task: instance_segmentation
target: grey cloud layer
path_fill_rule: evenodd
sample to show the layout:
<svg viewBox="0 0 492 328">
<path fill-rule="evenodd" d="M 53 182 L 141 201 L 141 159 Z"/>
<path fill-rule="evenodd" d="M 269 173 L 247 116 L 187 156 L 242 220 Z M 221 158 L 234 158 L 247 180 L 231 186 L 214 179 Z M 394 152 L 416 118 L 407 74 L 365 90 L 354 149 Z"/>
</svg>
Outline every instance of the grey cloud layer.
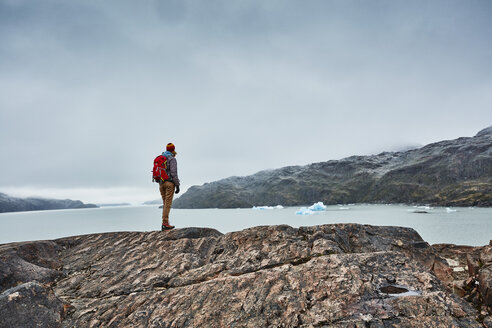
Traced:
<svg viewBox="0 0 492 328">
<path fill-rule="evenodd" d="M 207 1 L 150 1 L 142 3 L 127 1 L 0 1 L 0 150 L 2 154 L 0 186 L 24 185 L 64 187 L 148 186 L 149 163 L 168 141 L 177 144 L 181 178 L 188 185 L 233 175 L 249 174 L 262 169 L 334 159 L 354 154 L 367 154 L 410 143 L 425 143 L 475 133 L 492 122 L 491 22 L 492 4 L 485 1 Z"/>
</svg>

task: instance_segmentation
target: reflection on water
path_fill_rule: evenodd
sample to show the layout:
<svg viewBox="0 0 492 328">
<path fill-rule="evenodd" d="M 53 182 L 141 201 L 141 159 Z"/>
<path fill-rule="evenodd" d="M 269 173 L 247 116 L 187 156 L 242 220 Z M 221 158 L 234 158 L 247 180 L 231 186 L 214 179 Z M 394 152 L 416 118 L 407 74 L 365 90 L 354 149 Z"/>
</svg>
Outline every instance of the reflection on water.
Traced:
<svg viewBox="0 0 492 328">
<path fill-rule="evenodd" d="M 492 208 L 462 208 L 426 207 L 420 208 L 402 205 L 339 205 L 337 206 L 327 206 L 325 211 L 317 211 L 310 215 L 295 215 L 299 207 L 274 208 L 261 210 L 255 209 L 198 209 L 194 210 L 176 209 L 171 210 L 171 223 L 178 228 L 191 226 L 200 227 L 211 227 L 225 233 L 259 225 L 268 225 L 287 224 L 294 227 L 336 223 L 356 223 L 376 225 L 394 225 L 414 228 L 428 243 L 448 243 L 470 245 L 486 245 L 492 237 Z M 161 219 L 161 210 L 156 206 L 127 206 L 91 209 L 24 212 L 0 214 L 0 243 L 31 240 L 50 239 L 82 234 L 117 231 L 147 231 L 160 229 Z"/>
</svg>

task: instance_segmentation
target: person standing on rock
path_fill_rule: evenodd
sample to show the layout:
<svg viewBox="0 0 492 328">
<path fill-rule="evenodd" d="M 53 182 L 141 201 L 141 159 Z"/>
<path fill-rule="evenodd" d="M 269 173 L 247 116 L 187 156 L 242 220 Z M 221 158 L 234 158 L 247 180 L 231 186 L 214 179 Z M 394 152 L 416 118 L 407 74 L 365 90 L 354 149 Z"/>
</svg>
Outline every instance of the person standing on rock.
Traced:
<svg viewBox="0 0 492 328">
<path fill-rule="evenodd" d="M 159 182 L 159 189 L 162 197 L 163 203 L 162 224 L 161 231 L 173 229 L 175 227 L 169 224 L 169 215 L 171 208 L 174 193 L 178 194 L 180 191 L 180 181 L 178 177 L 177 164 L 176 158 L 177 153 L 176 153 L 174 144 L 168 143 L 166 146 L 166 151 L 161 154 L 167 158 L 167 173 L 170 178 L 165 181 Z"/>
</svg>

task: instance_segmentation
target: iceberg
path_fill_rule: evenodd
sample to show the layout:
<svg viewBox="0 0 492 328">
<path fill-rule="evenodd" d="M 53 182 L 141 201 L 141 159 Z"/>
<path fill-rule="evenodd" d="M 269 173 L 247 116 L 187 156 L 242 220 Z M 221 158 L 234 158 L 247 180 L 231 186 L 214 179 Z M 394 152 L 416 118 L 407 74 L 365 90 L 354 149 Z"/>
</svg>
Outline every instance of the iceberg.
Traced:
<svg viewBox="0 0 492 328">
<path fill-rule="evenodd" d="M 299 215 L 309 215 L 314 214 L 317 212 L 324 211 L 326 210 L 326 206 L 322 203 L 324 202 L 319 202 L 310 206 L 309 208 L 305 207 L 302 207 L 294 214 Z"/>
<path fill-rule="evenodd" d="M 320 202 L 316 203 L 309 207 L 309 210 L 314 211 L 322 211 L 326 210 L 326 206 L 322 203 L 324 202 Z"/>
<path fill-rule="evenodd" d="M 270 210 L 277 209 L 281 209 L 285 208 L 281 205 L 276 205 L 278 206 L 253 206 L 253 208 L 251 209 L 258 210 Z"/>
</svg>

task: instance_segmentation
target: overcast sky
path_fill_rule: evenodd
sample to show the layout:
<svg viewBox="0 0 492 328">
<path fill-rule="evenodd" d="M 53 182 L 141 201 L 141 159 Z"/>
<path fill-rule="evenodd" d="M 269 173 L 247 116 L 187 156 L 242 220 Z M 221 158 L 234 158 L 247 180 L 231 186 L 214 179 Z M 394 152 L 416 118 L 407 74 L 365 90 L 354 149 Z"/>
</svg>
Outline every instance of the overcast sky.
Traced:
<svg viewBox="0 0 492 328">
<path fill-rule="evenodd" d="M 353 155 L 367 155 L 410 145 L 418 145 L 475 134 L 492 123 L 492 0 L 394 1 L 328 1 L 214 1 L 196 1 L 0 0 L 0 192 L 24 196 L 32 195 L 79 199 L 86 202 L 141 201 L 160 198 L 156 185 L 151 182 L 152 162 L 169 141 L 175 143 L 182 189 L 234 175 L 247 175 L 265 169 L 337 159 Z"/>
</svg>

